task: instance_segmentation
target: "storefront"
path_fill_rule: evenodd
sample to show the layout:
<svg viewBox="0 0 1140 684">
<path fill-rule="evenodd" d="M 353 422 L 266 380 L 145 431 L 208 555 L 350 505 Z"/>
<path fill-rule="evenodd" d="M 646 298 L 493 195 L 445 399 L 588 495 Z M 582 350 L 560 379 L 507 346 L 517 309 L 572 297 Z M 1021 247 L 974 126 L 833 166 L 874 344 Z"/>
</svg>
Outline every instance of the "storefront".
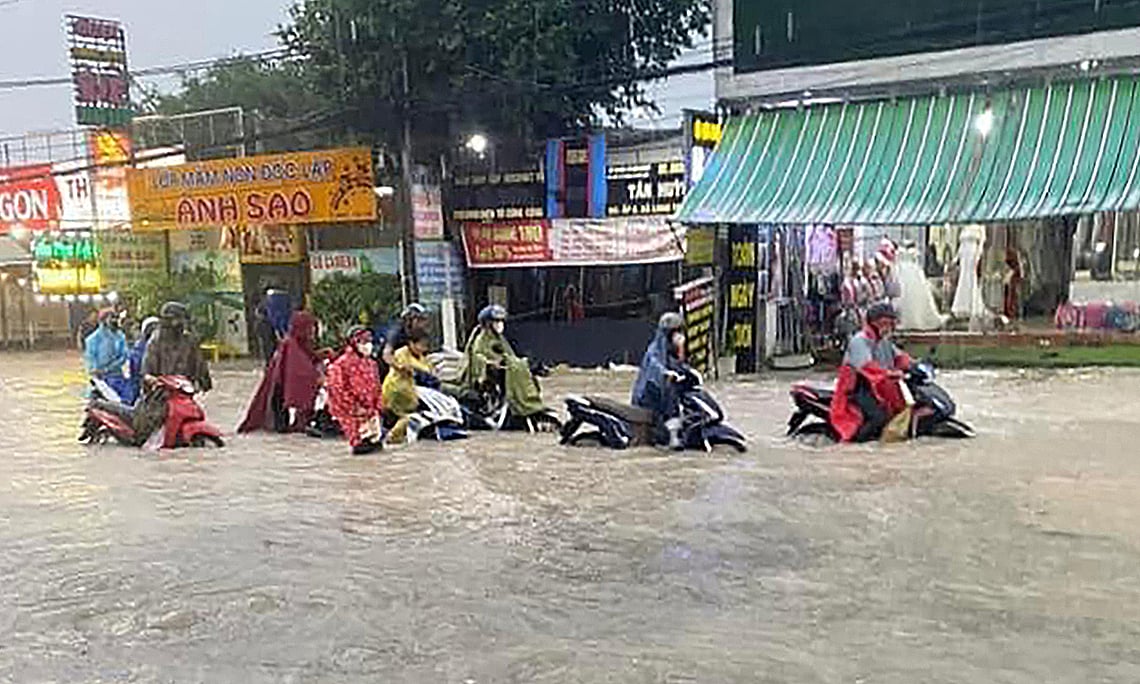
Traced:
<svg viewBox="0 0 1140 684">
<path fill-rule="evenodd" d="M 1072 239 L 1077 217 L 1134 209 L 1140 204 L 1140 118 L 1140 79 L 1127 76 L 1009 89 L 771 110 L 732 117 L 704 174 L 677 215 L 684 223 L 803 227 L 826 226 L 837 236 L 850 229 L 849 254 L 865 256 L 874 250 L 877 235 L 912 233 L 923 250 L 933 248 L 931 271 L 959 260 L 958 234 L 963 226 L 982 225 L 986 236 L 976 265 L 989 312 L 1002 313 L 1004 276 L 997 267 L 1009 250 L 1018 251 L 1021 261 L 1058 271 L 1045 257 L 1056 253 L 1055 245 Z M 1065 282 L 1043 284 L 1054 295 L 1038 294 L 1037 308 L 1055 307 L 1065 295 L 1071 273 L 1062 268 L 1054 277 Z"/>
</svg>

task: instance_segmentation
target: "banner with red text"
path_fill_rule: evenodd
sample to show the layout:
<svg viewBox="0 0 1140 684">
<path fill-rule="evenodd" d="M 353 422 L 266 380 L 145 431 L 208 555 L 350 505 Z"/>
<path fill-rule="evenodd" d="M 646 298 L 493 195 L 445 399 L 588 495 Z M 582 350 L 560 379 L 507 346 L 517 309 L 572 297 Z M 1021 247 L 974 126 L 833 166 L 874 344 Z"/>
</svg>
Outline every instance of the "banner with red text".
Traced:
<svg viewBox="0 0 1140 684">
<path fill-rule="evenodd" d="M 670 226 L 664 217 L 624 217 L 601 219 L 563 219 L 463 224 L 463 234 L 469 268 L 531 267 L 538 266 L 580 266 L 641 264 L 679 261 L 684 257 L 685 232 L 682 226 Z"/>
<path fill-rule="evenodd" d="M 61 196 L 52 173 L 52 166 L 45 164 L 0 169 L 0 233 L 6 233 L 15 228 L 41 231 L 57 226 L 61 216 Z"/>
</svg>

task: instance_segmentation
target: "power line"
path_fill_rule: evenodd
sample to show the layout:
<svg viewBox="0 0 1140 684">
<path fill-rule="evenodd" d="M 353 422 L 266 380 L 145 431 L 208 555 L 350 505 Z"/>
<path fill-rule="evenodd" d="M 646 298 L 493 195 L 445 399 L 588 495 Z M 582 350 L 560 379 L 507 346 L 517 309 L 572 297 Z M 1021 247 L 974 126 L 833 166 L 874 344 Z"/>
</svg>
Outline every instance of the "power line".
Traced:
<svg viewBox="0 0 1140 684">
<path fill-rule="evenodd" d="M 250 61 L 267 62 L 280 60 L 289 56 L 289 50 L 285 48 L 274 49 L 245 55 L 238 55 L 230 57 L 199 60 L 177 64 L 130 70 L 129 75 L 133 77 L 146 77 L 177 74 L 181 74 Z M 74 84 L 72 76 L 62 77 L 35 78 L 8 80 L 0 80 L 0 90 L 11 90 L 41 87 L 52 87 Z"/>
</svg>

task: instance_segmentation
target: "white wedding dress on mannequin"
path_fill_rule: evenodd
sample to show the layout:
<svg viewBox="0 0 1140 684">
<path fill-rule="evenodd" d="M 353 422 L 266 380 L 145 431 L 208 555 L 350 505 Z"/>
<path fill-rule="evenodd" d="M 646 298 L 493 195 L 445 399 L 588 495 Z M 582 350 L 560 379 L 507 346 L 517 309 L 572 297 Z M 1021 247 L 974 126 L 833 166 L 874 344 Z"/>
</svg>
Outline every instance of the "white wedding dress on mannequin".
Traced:
<svg viewBox="0 0 1140 684">
<path fill-rule="evenodd" d="M 962 228 L 959 238 L 959 251 L 958 256 L 959 278 L 951 312 L 956 318 L 970 320 L 984 316 L 986 310 L 982 295 L 981 284 L 977 275 L 977 269 L 984 253 L 985 235 L 985 227 L 978 225 L 970 225 Z"/>
<path fill-rule="evenodd" d="M 898 304 L 900 319 L 899 327 L 903 330 L 924 331 L 939 330 L 945 321 L 937 308 L 932 290 L 919 261 L 917 248 L 908 245 L 900 254 L 896 268 L 901 294 Z"/>
</svg>

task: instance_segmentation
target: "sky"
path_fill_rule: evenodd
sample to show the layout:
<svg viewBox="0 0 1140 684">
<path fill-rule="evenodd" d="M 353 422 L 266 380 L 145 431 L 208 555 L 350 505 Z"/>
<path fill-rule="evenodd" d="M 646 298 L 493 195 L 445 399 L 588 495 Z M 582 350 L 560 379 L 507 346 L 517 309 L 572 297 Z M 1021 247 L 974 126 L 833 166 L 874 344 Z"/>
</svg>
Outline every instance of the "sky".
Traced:
<svg viewBox="0 0 1140 684">
<path fill-rule="evenodd" d="M 170 65 L 260 51 L 278 46 L 272 32 L 287 19 L 287 10 L 292 0 L 192 0 L 184 3 L 165 0 L 0 0 L 0 80 L 66 77 L 69 72 L 62 17 L 68 13 L 122 20 L 127 30 L 128 58 L 133 69 Z M 12 90 L 0 89 L 0 138 L 34 132 L 74 129 L 70 85 Z M 679 76 L 651 84 L 649 89 L 663 112 L 634 112 L 626 122 L 639 128 L 665 128 L 679 126 L 681 108 L 708 109 L 714 101 L 712 72 Z M 700 63 L 711 58 L 708 41 L 681 58 L 678 63 Z M 169 76 L 158 84 L 171 86 Z"/>
<path fill-rule="evenodd" d="M 69 71 L 62 15 L 69 13 L 119 20 L 126 26 L 128 58 L 132 68 L 162 66 L 270 49 L 278 46 L 271 32 L 287 19 L 288 0 L 192 0 L 188 2 L 172 2 L 168 0 L 0 0 L 0 81 L 19 79 L 68 76 Z M 71 107 L 71 90 L 68 85 L 17 90 L 0 90 L 0 137 L 40 131 L 74 128 L 74 113 Z"/>
</svg>

